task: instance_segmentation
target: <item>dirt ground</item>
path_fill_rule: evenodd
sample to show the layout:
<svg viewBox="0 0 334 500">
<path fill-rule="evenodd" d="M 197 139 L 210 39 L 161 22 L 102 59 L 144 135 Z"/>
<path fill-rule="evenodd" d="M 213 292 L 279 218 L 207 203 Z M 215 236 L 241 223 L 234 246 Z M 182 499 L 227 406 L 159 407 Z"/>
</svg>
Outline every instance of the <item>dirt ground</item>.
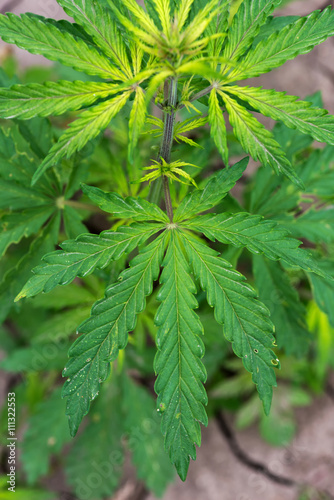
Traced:
<svg viewBox="0 0 334 500">
<path fill-rule="evenodd" d="M 235 434 L 242 449 L 254 459 L 262 462 L 275 474 L 281 475 L 326 491 L 334 497 L 334 484 L 333 480 L 334 466 L 334 399 L 324 396 L 315 400 L 311 407 L 298 411 L 299 431 L 292 445 L 285 448 L 272 448 L 261 440 L 255 427 Z M 262 474 L 254 471 L 242 464 L 231 451 L 226 440 L 213 421 L 203 432 L 202 446 L 198 453 L 198 460 L 191 464 L 188 479 L 184 485 L 179 479 L 172 485 L 164 496 L 164 500 L 257 500 L 261 498 L 267 500 L 298 500 L 298 487 L 284 486 L 277 484 Z M 288 62 L 284 66 L 261 78 L 256 80 L 256 85 L 260 84 L 267 88 L 273 88 L 303 97 L 318 90 L 322 90 L 325 107 L 334 115 L 334 38 L 319 46 L 310 54 L 299 56 L 297 60 Z M 55 0 L 23 0 L 11 11 L 18 13 L 29 11 L 48 17 L 65 17 Z M 285 15 L 305 15 L 317 8 L 322 8 L 331 3 L 329 0 L 301 0 L 292 3 L 280 12 Z M 15 49 L 20 62 L 24 66 L 44 62 L 43 58 Z M 130 497 L 125 488 L 114 498 L 126 500 Z M 1 11 L 8 0 L 0 0 Z M 5 45 L 0 41 L 0 54 Z M 148 500 L 154 500 L 151 495 Z"/>
</svg>

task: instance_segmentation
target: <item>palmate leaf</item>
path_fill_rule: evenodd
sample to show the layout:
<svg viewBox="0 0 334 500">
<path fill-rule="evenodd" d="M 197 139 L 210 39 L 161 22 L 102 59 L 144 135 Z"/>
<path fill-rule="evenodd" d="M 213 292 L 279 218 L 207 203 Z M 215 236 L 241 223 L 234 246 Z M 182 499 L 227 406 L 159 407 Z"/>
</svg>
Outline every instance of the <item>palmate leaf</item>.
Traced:
<svg viewBox="0 0 334 500">
<path fill-rule="evenodd" d="M 156 341 L 158 349 L 154 364 L 155 371 L 158 375 L 155 385 L 155 390 L 158 395 L 158 409 L 162 414 L 162 432 L 165 437 L 165 447 L 168 451 L 170 459 L 182 480 L 186 479 L 190 458 L 196 460 L 196 451 L 195 444 L 200 446 L 201 440 L 200 423 L 207 425 L 207 416 L 203 405 L 207 405 L 207 397 L 203 384 L 206 379 L 206 372 L 204 366 L 200 360 L 204 353 L 204 345 L 200 337 L 203 333 L 203 328 L 198 316 L 192 310 L 199 306 L 194 296 L 196 288 L 189 274 L 189 267 L 182 252 L 177 235 L 172 232 L 164 263 L 164 269 L 160 280 L 163 285 L 158 295 L 158 300 L 162 302 L 156 314 L 155 321 L 159 328 Z"/>
<path fill-rule="evenodd" d="M 83 111 L 81 115 L 78 119 L 71 123 L 66 132 L 62 135 L 57 143 L 53 146 L 48 154 L 33 176 L 32 183 L 34 184 L 46 170 L 60 161 L 64 157 L 69 158 L 73 153 L 82 149 L 88 142 L 96 137 L 102 130 L 106 128 L 111 120 L 122 108 L 126 103 L 130 95 L 131 91 L 127 91 L 122 94 L 112 99 L 97 105 L 94 108 Z"/>
<path fill-rule="evenodd" d="M 311 51 L 315 46 L 321 43 L 334 34 L 334 14 L 330 5 L 322 11 L 315 11 L 308 16 L 300 18 L 296 21 L 282 29 L 274 33 L 269 37 L 259 42 L 254 49 L 250 51 L 242 62 L 242 67 L 232 71 L 228 77 L 228 81 L 232 81 L 256 77 L 264 73 L 268 72 L 300 54 L 304 54 Z"/>
<path fill-rule="evenodd" d="M 61 245 L 62 250 L 58 250 L 48 254 L 43 257 L 43 264 L 33 270 L 34 276 L 31 277 L 15 300 L 17 301 L 25 297 L 31 297 L 43 292 L 49 292 L 58 285 L 66 285 L 73 281 L 76 277 L 84 277 L 90 274 L 97 268 L 102 269 L 114 261 L 129 253 L 155 233 L 162 229 L 162 225 L 145 223 L 147 224 L 137 224 L 127 227 L 121 227 L 116 231 L 103 231 L 100 235 L 86 234 L 82 234 L 75 240 L 64 241 Z"/>
<path fill-rule="evenodd" d="M 155 204 L 151 203 L 144 199 L 140 198 L 128 197 L 124 199 L 117 193 L 107 193 L 98 188 L 82 184 L 82 191 L 91 199 L 93 203 L 100 207 L 104 212 L 111 213 L 115 218 L 124 219 L 132 219 L 136 221 L 156 221 L 168 223 L 170 218 Z"/>
<path fill-rule="evenodd" d="M 309 272 L 314 272 L 320 275 L 324 275 L 317 263 L 312 256 L 307 250 L 299 248 L 300 241 L 290 237 L 286 229 L 276 222 L 264 219 L 259 215 L 251 215 L 247 213 L 238 213 L 234 214 L 225 213 L 213 216 L 211 215 L 198 216 L 195 220 L 184 223 L 187 228 L 191 228 L 199 231 L 212 240 L 216 240 L 225 244 L 232 244 L 239 247 L 244 246 L 254 254 L 262 253 L 270 259 L 275 260 L 281 259 L 290 266 L 297 267 Z"/>
<path fill-rule="evenodd" d="M 231 342 L 235 354 L 242 359 L 245 367 L 252 375 L 252 379 L 256 385 L 266 413 L 269 413 L 272 397 L 272 387 L 276 385 L 276 379 L 273 367 L 279 366 L 279 362 L 270 348 L 274 345 L 273 326 L 269 318 L 269 311 L 256 297 L 256 293 L 249 285 L 244 283 L 245 277 L 233 269 L 231 264 L 219 257 L 217 252 L 209 248 L 188 234 L 182 232 L 182 241 L 195 276 L 199 281 L 202 289 L 206 292 L 209 305 L 215 307 L 215 319 L 224 326 L 224 336 Z"/>
<path fill-rule="evenodd" d="M 210 92 L 209 103 L 209 121 L 211 128 L 211 135 L 213 138 L 218 150 L 221 155 L 226 166 L 228 166 L 228 149 L 227 142 L 226 127 L 224 118 L 223 113 L 220 107 L 217 95 L 217 91 L 215 88 Z"/>
<path fill-rule="evenodd" d="M 0 204 L 0 209 L 15 210 L 25 209 L 27 207 L 41 206 L 45 205 L 50 202 L 50 199 L 37 189 L 29 188 L 23 185 L 13 181 L 7 181 L 0 178 L 0 187 L 1 191 Z"/>
<path fill-rule="evenodd" d="M 68 397 L 66 413 L 69 417 L 69 423 L 71 435 L 75 435 L 82 419 L 89 411 L 90 403 L 98 395 L 100 383 L 106 380 L 110 369 L 110 362 L 115 360 L 120 349 L 124 349 L 128 339 L 128 333 L 134 329 L 136 322 L 136 315 L 145 309 L 145 298 L 152 293 L 153 282 L 158 276 L 163 255 L 166 237 L 164 232 L 131 261 L 130 268 L 121 273 L 117 282 L 109 286 L 106 290 L 105 298 L 97 302 L 92 308 L 91 317 L 79 327 L 78 332 L 82 334 L 72 346 L 69 352 L 70 359 L 64 370 L 63 375 L 68 377 L 63 388 L 63 397 Z"/>
<path fill-rule="evenodd" d="M 228 36 L 226 45 L 222 55 L 228 59 L 236 60 L 250 47 L 262 24 L 264 24 L 267 18 L 274 9 L 279 4 L 281 0 L 244 0 L 241 4 L 236 14 L 233 19 L 231 26 L 228 31 Z"/>
<path fill-rule="evenodd" d="M 316 140 L 320 142 L 324 142 L 334 145 L 334 116 L 328 114 L 326 110 L 312 106 L 311 102 L 302 101 L 298 101 L 298 97 L 286 95 L 286 93 L 273 90 L 266 90 L 261 88 L 241 87 L 224 87 L 225 91 L 234 95 L 245 101 L 264 115 L 276 120 L 282 121 L 287 127 L 300 130 L 303 133 L 311 136 Z"/>
<path fill-rule="evenodd" d="M 271 133 L 248 111 L 233 99 L 225 93 L 220 92 L 225 102 L 231 124 L 237 138 L 246 152 L 250 153 L 254 160 L 259 160 L 265 165 L 271 166 L 276 173 L 283 173 L 293 182 L 299 187 L 303 187 L 302 183 L 291 165 L 284 152 L 276 141 Z"/>
<path fill-rule="evenodd" d="M 0 235 L 0 257 L 4 254 L 10 244 L 17 243 L 24 237 L 28 237 L 38 232 L 44 223 L 48 220 L 55 210 L 52 206 L 45 205 L 25 210 L 24 212 L 15 212 L 3 215 L 0 219 L 0 226 L 1 230 Z"/>
<path fill-rule="evenodd" d="M 259 292 L 259 296 L 262 301 L 270 310 L 271 318 L 275 326 L 275 336 L 277 340 L 278 347 L 286 352 L 287 355 L 293 355 L 299 357 L 305 354 L 309 345 L 310 337 L 306 323 L 306 312 L 305 308 L 301 302 L 297 291 L 292 285 L 287 275 L 281 267 L 279 263 L 268 261 L 263 255 L 253 255 L 253 269 L 256 287 Z"/>
<path fill-rule="evenodd" d="M 90 34 L 95 42 L 102 50 L 120 69 L 120 79 L 122 80 L 133 77 L 131 67 L 124 42 L 114 20 L 110 10 L 106 4 L 100 1 L 98 2 L 90 0 L 57 0 L 67 14 L 72 17 L 84 28 L 86 32 Z"/>
<path fill-rule="evenodd" d="M 203 190 L 196 190 L 185 197 L 180 204 L 175 212 L 174 221 L 177 222 L 194 217 L 198 213 L 203 212 L 212 208 L 218 204 L 227 194 L 241 177 L 248 164 L 249 158 L 246 157 L 228 169 L 226 168 L 222 170 L 216 175 L 211 178 Z"/>
<path fill-rule="evenodd" d="M 62 212 L 63 218 L 64 228 L 67 238 L 74 239 L 78 236 L 82 234 L 87 233 L 87 227 L 82 223 L 83 215 L 80 215 L 78 211 L 74 208 L 70 206 L 66 205 L 65 206 Z"/>
<path fill-rule="evenodd" d="M 76 38 L 70 33 L 64 31 L 62 25 L 58 26 L 56 21 L 49 21 L 39 16 L 32 14 L 22 14 L 20 17 L 10 13 L 6 15 L 0 15 L 0 36 L 5 42 L 15 44 L 19 47 L 28 51 L 34 54 L 40 54 L 51 60 L 60 62 L 77 70 L 106 79 L 119 79 L 118 71 L 115 71 L 108 58 L 104 56 L 94 47 L 85 43 L 81 38 Z"/>
<path fill-rule="evenodd" d="M 32 156 L 34 154 L 27 154 L 27 149 L 22 147 L 22 135 L 21 138 L 21 142 L 19 145 L 18 143 L 20 135 L 18 129 L 13 127 L 13 128 L 4 129 L 0 128 L 0 177 L 6 181 L 14 181 L 24 186 L 29 186 L 30 181 L 36 167 L 35 164 L 35 160 Z"/>
<path fill-rule="evenodd" d="M 85 106 L 89 106 L 99 99 L 106 98 L 120 90 L 119 86 L 107 83 L 58 81 L 59 82 L 49 82 L 42 84 L 14 85 L 8 89 L 0 88 L 0 118 L 8 118 L 30 119 L 36 116 L 45 117 L 51 115 L 59 115 L 69 111 L 77 110 Z"/>
</svg>

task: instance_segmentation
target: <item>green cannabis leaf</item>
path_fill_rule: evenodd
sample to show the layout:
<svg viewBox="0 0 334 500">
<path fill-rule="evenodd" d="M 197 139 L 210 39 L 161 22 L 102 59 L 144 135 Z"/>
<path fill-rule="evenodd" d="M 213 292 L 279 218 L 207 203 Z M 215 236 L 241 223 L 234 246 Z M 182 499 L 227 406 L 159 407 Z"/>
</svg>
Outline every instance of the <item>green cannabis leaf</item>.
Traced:
<svg viewBox="0 0 334 500">
<path fill-rule="evenodd" d="M 150 438 L 142 429 L 140 442 L 135 442 L 137 419 L 148 419 L 154 405 L 148 392 L 130 379 L 131 349 L 137 346 L 136 326 L 139 315 L 142 349 L 150 355 L 146 327 L 157 348 L 154 364 L 157 411 L 151 421 L 159 421 L 168 456 L 182 480 L 186 479 L 190 459 L 196 460 L 196 447 L 201 445 L 201 426 L 208 423 L 204 348 L 207 331 L 195 309 L 205 301 L 213 308 L 218 351 L 227 340 L 246 371 L 243 376 L 251 392 L 254 382 L 265 412 L 269 414 L 280 361 L 272 349 L 277 346 L 289 355 L 306 354 L 310 340 L 304 306 L 293 283 L 305 285 L 306 272 L 317 304 L 333 321 L 329 299 L 334 293 L 330 259 L 320 260 L 321 244 L 333 244 L 333 171 L 334 121 L 315 96 L 304 100 L 262 87 L 239 86 L 237 82 L 258 76 L 311 49 L 334 34 L 334 17 L 331 7 L 297 19 L 271 17 L 280 0 L 244 0 L 230 20 L 230 0 L 145 0 L 143 8 L 134 0 L 56 0 L 74 22 L 49 20 L 32 14 L 0 15 L 0 37 L 7 42 L 91 76 L 41 83 L 2 83 L 0 90 L 0 118 L 15 121 L 0 130 L 0 255 L 11 265 L 0 285 L 0 319 L 4 319 L 16 301 L 51 292 L 48 307 L 71 303 L 77 306 L 43 324 L 58 337 L 62 317 L 69 320 L 64 332 L 71 335 L 74 318 L 80 321 L 96 298 L 89 317 L 80 324 L 62 375 L 67 378 L 62 391 L 72 437 L 101 390 L 88 419 L 88 426 L 69 453 L 68 475 L 72 484 L 83 482 L 89 470 L 85 458 L 92 449 L 99 461 L 113 448 L 119 452 L 125 434 L 138 475 L 158 495 L 172 476 L 168 464 L 159 456 L 162 438 L 154 429 Z M 248 168 L 248 156 L 229 166 L 233 143 L 241 159 L 243 150 L 262 164 L 246 197 L 238 200 L 230 193 Z M 237 269 L 238 259 L 244 248 L 250 252 L 256 291 Z M 95 493 L 100 497 L 111 495 L 119 482 L 121 459 Z M 80 112 L 62 134 L 53 128 L 45 117 Z M 103 223 L 97 234 L 89 233 L 82 221 L 88 219 L 97 210 Z M 60 441 L 52 448 L 56 453 L 67 439 L 62 425 L 51 418 L 52 428 Z M 266 129 L 253 113 L 260 113 L 279 122 L 272 131 Z M 25 456 L 30 456 L 35 435 L 31 428 L 26 435 Z M 50 407 L 41 405 L 31 423 L 47 418 Z M 25 349 L 18 358 L 9 358 L 9 366 L 26 360 L 31 351 Z M 32 480 L 38 476 L 38 463 L 33 461 L 26 471 Z M 61 299 L 56 286 L 70 284 L 72 292 Z M 209 140 L 222 159 L 211 164 Z M 311 149 L 313 139 L 329 144 L 323 149 Z M 297 237 L 314 244 L 311 250 L 304 249 Z M 12 249 L 22 246 L 17 259 L 10 260 Z M 192 147 L 196 148 L 196 160 L 187 160 Z M 146 300 L 150 295 L 150 315 L 145 317 Z M 105 432 L 110 418 L 115 433 Z M 60 230 L 67 238 L 58 248 Z M 51 408 L 58 395 L 57 391 L 51 396 Z M 215 367 L 223 362 L 219 351 Z M 51 453 L 43 446 L 45 461 Z M 151 150 L 144 142 L 152 137 Z M 227 128 L 227 117 L 234 133 Z"/>
</svg>

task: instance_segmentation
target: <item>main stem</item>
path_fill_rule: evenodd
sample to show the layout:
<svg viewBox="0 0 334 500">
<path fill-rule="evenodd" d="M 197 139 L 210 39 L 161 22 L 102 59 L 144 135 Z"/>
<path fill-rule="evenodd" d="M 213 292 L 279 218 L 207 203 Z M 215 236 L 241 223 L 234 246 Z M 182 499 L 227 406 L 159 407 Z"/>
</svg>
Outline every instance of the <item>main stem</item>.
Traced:
<svg viewBox="0 0 334 500">
<path fill-rule="evenodd" d="M 166 163 L 170 163 L 172 145 L 173 143 L 176 107 L 177 101 L 177 79 L 173 78 L 170 82 L 169 90 L 167 100 L 168 111 L 165 116 L 162 140 L 159 152 L 159 160 L 163 159 Z M 171 222 L 173 221 L 173 211 L 168 178 L 163 174 L 162 179 L 167 214 Z"/>
</svg>

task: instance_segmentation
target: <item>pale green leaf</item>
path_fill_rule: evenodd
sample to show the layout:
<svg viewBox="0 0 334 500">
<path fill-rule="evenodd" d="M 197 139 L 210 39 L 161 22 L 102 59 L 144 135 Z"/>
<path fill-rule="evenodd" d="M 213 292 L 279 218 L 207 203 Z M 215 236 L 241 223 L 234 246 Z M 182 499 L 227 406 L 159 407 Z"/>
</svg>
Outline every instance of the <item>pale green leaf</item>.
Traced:
<svg viewBox="0 0 334 500">
<path fill-rule="evenodd" d="M 209 41 L 208 48 L 208 53 L 214 56 L 219 56 L 226 36 L 222 36 L 227 31 L 230 11 L 229 11 L 231 0 L 218 0 L 218 5 L 219 9 L 217 13 L 213 18 L 207 28 L 205 34 L 213 38 Z M 221 36 L 217 37 L 216 37 L 217 33 Z"/>
<path fill-rule="evenodd" d="M 35 54 L 40 54 L 49 59 L 54 61 L 58 61 L 65 65 L 77 70 L 106 79 L 118 79 L 118 73 L 108 59 L 104 56 L 94 47 L 85 43 L 81 38 L 77 38 L 63 30 L 61 25 L 57 26 L 57 21 L 49 21 L 39 16 L 32 14 L 22 14 L 20 17 L 10 13 L 6 15 L 0 15 L 0 36 L 5 42 L 14 44 L 23 49 Z"/>
<path fill-rule="evenodd" d="M 9 245 L 19 242 L 23 237 L 28 237 L 38 232 L 38 231 L 54 212 L 54 207 L 45 205 L 28 209 L 22 212 L 15 212 L 3 215 L 0 219 L 0 256 L 2 256 L 6 251 Z"/>
<path fill-rule="evenodd" d="M 145 94 L 143 90 L 140 86 L 136 86 L 135 97 L 130 115 L 129 124 L 129 147 L 128 154 L 130 163 L 133 163 L 134 159 L 134 150 L 141 132 L 145 123 L 147 109 L 146 105 L 146 101 Z"/>
<path fill-rule="evenodd" d="M 226 127 L 224 118 L 223 113 L 218 101 L 217 92 L 215 88 L 210 92 L 209 103 L 209 120 L 211 128 L 211 135 L 213 138 L 218 150 L 221 155 L 226 166 L 228 166 L 228 149 L 227 142 Z"/>
<path fill-rule="evenodd" d="M 268 165 L 272 167 L 276 173 L 283 173 L 293 182 L 297 185 L 302 188 L 303 184 L 297 175 L 294 169 L 270 131 L 266 130 L 266 128 L 243 107 L 225 93 L 220 92 L 225 102 L 231 124 L 237 138 L 240 142 L 244 150 L 252 155 L 253 159 L 261 161 L 264 165 Z"/>
<path fill-rule="evenodd" d="M 177 142 L 181 141 L 193 147 L 199 148 L 200 149 L 204 149 L 203 146 L 200 145 L 191 139 L 186 136 L 181 136 L 183 135 L 176 134 L 174 138 L 176 141 Z"/>
<path fill-rule="evenodd" d="M 197 12 L 196 12 L 195 16 L 183 32 L 184 44 L 191 44 L 197 41 L 208 27 L 213 20 L 224 10 L 226 4 L 222 5 L 220 0 L 211 0 L 206 3 L 204 7 Z"/>
<path fill-rule="evenodd" d="M 112 16 L 110 11 L 106 5 L 99 2 L 88 0 L 56 0 L 64 8 L 65 12 L 84 28 L 86 32 L 90 34 L 96 43 L 103 51 L 120 69 L 120 79 L 122 80 L 133 77 L 125 45 L 121 34 Z"/>
<path fill-rule="evenodd" d="M 134 16 L 136 21 L 141 28 L 137 28 L 129 19 L 129 18 L 122 14 L 116 6 L 112 0 L 108 0 L 109 5 L 121 23 L 131 32 L 135 33 L 138 37 L 142 36 L 144 41 L 150 43 L 155 42 L 160 40 L 160 33 L 158 28 L 152 19 L 144 9 L 134 0 L 122 0 L 122 7 L 128 9 Z"/>
<path fill-rule="evenodd" d="M 175 125 L 175 134 L 179 134 L 191 131 L 195 129 L 203 126 L 208 122 L 208 118 L 206 117 L 200 117 L 196 118 L 193 118 L 187 119 L 181 122 L 177 122 Z"/>
<path fill-rule="evenodd" d="M 59 82 L 47 82 L 43 84 L 14 85 L 8 89 L 0 88 L 0 117 L 8 119 L 16 118 L 25 119 L 29 119 L 38 116 L 45 117 L 51 115 L 59 115 L 69 111 L 73 111 L 92 104 L 99 99 L 106 98 L 120 90 L 119 86 L 106 83 L 57 81 Z"/>
<path fill-rule="evenodd" d="M 101 131 L 107 127 L 113 117 L 121 110 L 128 100 L 131 91 L 128 91 L 123 94 L 105 102 L 98 104 L 94 108 L 83 111 L 79 118 L 70 124 L 66 132 L 61 136 L 59 140 L 51 149 L 49 153 L 42 163 L 38 168 L 33 177 L 32 182 L 35 183 L 44 172 L 52 166 L 58 163 L 61 159 L 65 157 L 69 158 L 74 153 L 82 149 L 88 142 L 96 137 Z"/>
<path fill-rule="evenodd" d="M 175 18 L 177 19 L 179 30 L 181 30 L 184 26 L 188 18 L 194 0 L 181 0 L 180 3 L 178 10 L 175 13 Z"/>
<path fill-rule="evenodd" d="M 167 38 L 168 37 L 169 37 L 171 26 L 170 5 L 170 0 L 153 0 L 154 4 L 155 4 L 155 8 L 159 16 L 163 31 Z"/>
<path fill-rule="evenodd" d="M 244 0 L 241 4 L 236 14 L 228 31 L 228 36 L 226 45 L 222 55 L 228 59 L 236 60 L 242 56 L 249 47 L 250 47 L 262 24 L 264 24 L 267 18 L 274 9 L 280 2 L 280 0 Z"/>
</svg>

